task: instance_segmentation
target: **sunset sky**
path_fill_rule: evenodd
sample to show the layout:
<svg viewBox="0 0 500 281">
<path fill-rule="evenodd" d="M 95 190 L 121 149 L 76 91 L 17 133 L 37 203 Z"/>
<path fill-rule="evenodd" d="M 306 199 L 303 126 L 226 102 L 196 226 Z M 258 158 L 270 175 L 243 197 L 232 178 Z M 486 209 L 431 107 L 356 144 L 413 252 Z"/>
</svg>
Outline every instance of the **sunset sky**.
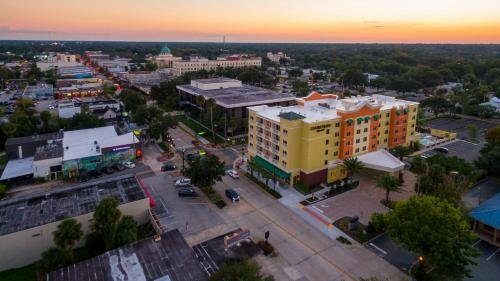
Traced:
<svg viewBox="0 0 500 281">
<path fill-rule="evenodd" d="M 500 43 L 500 0 L 306 0 L 256 0 L 246 1 L 224 0 L 29 0 L 0 0 L 0 39 L 87 40 L 168 41 L 221 41 L 224 34 L 229 42 L 402 42 L 406 43 L 421 42 L 452 43 Z"/>
</svg>

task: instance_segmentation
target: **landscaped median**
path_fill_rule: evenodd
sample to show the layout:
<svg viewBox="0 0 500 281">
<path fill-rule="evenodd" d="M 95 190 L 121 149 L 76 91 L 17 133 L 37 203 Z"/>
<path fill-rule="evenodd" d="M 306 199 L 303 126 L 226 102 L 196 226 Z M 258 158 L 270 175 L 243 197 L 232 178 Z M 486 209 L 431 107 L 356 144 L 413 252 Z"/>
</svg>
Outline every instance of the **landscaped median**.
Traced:
<svg viewBox="0 0 500 281">
<path fill-rule="evenodd" d="M 283 196 L 276 191 L 272 189 L 265 184 L 260 181 L 249 173 L 245 173 L 246 176 L 264 190 L 270 194 L 277 199 L 279 199 Z"/>
</svg>

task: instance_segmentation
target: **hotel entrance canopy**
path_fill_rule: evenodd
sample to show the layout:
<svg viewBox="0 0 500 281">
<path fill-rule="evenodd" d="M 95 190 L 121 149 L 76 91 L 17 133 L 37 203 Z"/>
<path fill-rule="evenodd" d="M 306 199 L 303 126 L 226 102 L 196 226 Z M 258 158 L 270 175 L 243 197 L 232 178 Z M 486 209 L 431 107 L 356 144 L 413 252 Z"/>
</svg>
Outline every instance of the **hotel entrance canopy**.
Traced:
<svg viewBox="0 0 500 281">
<path fill-rule="evenodd" d="M 364 167 L 376 170 L 393 173 L 398 172 L 404 169 L 404 163 L 384 149 L 381 149 L 376 151 L 364 154 L 357 157 L 359 161 L 363 163 Z"/>
</svg>

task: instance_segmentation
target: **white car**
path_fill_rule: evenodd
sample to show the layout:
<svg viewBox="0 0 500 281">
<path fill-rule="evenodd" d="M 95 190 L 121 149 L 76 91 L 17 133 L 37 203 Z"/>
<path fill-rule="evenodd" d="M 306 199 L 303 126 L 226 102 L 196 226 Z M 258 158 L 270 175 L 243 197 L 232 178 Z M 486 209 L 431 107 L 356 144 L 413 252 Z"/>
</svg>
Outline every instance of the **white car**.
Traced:
<svg viewBox="0 0 500 281">
<path fill-rule="evenodd" d="M 133 168 L 135 167 L 135 163 L 134 163 L 131 161 L 126 161 L 122 163 L 122 165 L 128 168 Z"/>
<path fill-rule="evenodd" d="M 237 171 L 233 170 L 229 170 L 226 172 L 227 174 L 228 175 L 234 179 L 238 179 L 239 177 L 239 173 Z"/>
<path fill-rule="evenodd" d="M 191 179 L 187 178 L 180 178 L 182 179 L 178 179 L 175 183 L 175 186 L 183 187 L 185 186 L 189 186 L 191 183 Z"/>
<path fill-rule="evenodd" d="M 50 110 L 52 110 L 56 108 L 52 105 L 49 105 L 48 108 Z"/>
</svg>

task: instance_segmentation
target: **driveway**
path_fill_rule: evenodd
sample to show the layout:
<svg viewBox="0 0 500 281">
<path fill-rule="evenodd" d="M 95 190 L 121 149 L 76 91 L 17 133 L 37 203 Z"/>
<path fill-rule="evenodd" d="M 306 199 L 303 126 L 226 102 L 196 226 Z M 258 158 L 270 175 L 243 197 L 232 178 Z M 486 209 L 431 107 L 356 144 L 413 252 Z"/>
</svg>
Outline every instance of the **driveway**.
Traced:
<svg viewBox="0 0 500 281">
<path fill-rule="evenodd" d="M 360 180 L 360 184 L 357 188 L 336 196 L 329 198 L 306 207 L 320 213 L 334 221 L 346 216 L 358 216 L 361 223 L 367 225 L 373 213 L 385 213 L 390 210 L 379 202 L 385 199 L 385 191 L 376 187 L 375 178 L 378 173 L 366 169 L 357 173 L 356 178 Z M 390 200 L 401 200 L 406 199 L 415 194 L 414 192 L 415 176 L 410 172 L 404 170 L 404 176 L 405 182 L 401 192 L 397 193 L 390 193 Z"/>
</svg>

